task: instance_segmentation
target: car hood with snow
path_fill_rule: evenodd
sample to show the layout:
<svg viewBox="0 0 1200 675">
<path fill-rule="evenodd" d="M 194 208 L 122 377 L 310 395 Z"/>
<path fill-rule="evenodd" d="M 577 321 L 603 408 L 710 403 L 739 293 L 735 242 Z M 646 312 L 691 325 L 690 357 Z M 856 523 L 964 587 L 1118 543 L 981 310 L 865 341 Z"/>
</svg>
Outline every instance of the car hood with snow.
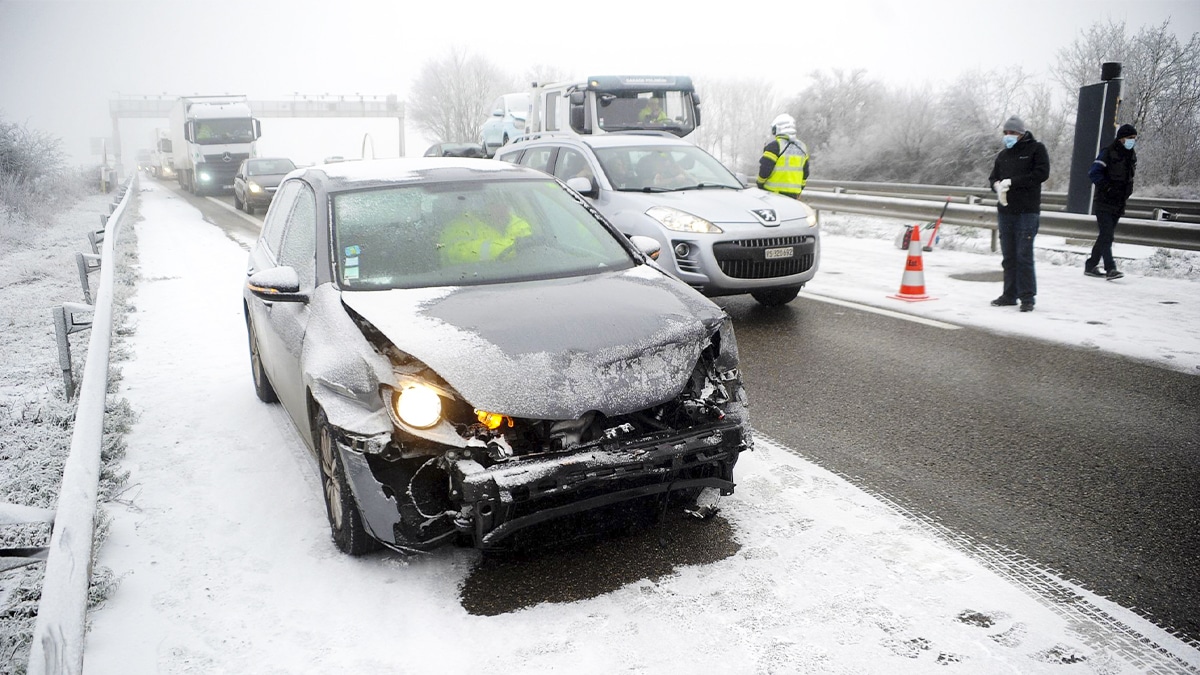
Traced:
<svg viewBox="0 0 1200 675">
<path fill-rule="evenodd" d="M 540 419 L 572 419 L 592 410 L 611 416 L 645 408 L 675 397 L 686 383 L 708 336 L 719 329 L 725 316 L 718 308 L 651 268 L 644 266 L 630 270 L 590 277 L 543 280 L 504 285 L 342 293 L 344 303 L 383 333 L 399 349 L 427 364 L 476 407 Z"/>
</svg>

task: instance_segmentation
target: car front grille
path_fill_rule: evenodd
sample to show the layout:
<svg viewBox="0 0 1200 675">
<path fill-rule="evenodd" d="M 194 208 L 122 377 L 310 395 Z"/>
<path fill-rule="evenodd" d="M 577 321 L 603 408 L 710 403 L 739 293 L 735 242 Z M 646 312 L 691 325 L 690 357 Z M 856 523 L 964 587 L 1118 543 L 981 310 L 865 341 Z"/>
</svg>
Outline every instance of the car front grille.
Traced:
<svg viewBox="0 0 1200 675">
<path fill-rule="evenodd" d="M 767 238 L 739 240 L 714 244 L 713 251 L 722 273 L 731 278 L 742 279 L 763 279 L 783 277 L 802 273 L 812 268 L 815 259 L 816 239 L 812 236 L 791 236 Z M 765 251 L 778 248 L 793 247 L 793 255 L 786 258 L 767 259 Z"/>
</svg>

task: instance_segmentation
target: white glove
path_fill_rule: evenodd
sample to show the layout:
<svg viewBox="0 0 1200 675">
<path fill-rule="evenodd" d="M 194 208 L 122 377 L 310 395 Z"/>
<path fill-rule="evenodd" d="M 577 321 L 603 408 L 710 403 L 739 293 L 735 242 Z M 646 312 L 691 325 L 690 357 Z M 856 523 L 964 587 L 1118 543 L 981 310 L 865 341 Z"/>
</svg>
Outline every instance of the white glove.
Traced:
<svg viewBox="0 0 1200 675">
<path fill-rule="evenodd" d="M 1007 205 L 1007 192 L 1011 184 L 1011 179 L 1002 179 L 1004 180 L 997 181 L 993 184 L 993 188 L 997 194 L 998 200 L 1001 205 Z"/>
</svg>

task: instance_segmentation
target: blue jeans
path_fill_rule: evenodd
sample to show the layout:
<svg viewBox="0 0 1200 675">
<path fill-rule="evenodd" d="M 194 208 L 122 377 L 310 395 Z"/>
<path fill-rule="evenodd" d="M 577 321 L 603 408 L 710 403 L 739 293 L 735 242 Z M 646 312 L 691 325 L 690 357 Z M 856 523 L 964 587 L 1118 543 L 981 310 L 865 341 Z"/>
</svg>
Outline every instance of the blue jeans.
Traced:
<svg viewBox="0 0 1200 675">
<path fill-rule="evenodd" d="M 1112 252 L 1112 246 L 1114 241 L 1115 231 L 1119 218 L 1117 214 L 1097 211 L 1096 216 L 1099 233 L 1090 255 L 1085 262 L 1085 269 L 1095 268 L 1102 258 L 1105 271 L 1117 270 Z"/>
<path fill-rule="evenodd" d="M 1034 264 L 1034 238 L 1038 232 L 1040 221 L 1040 214 L 1036 212 L 1012 214 L 998 213 L 998 228 L 1004 274 L 1003 297 L 1019 300 L 1023 303 L 1033 303 L 1037 291 Z"/>
</svg>

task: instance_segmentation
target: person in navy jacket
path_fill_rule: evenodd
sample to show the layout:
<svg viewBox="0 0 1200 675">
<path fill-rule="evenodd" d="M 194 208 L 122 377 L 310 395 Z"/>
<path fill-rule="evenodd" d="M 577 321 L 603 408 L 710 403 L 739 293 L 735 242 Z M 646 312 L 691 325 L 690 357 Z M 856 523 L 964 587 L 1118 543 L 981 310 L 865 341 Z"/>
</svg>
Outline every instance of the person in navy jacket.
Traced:
<svg viewBox="0 0 1200 675">
<path fill-rule="evenodd" d="M 1090 168 L 1088 175 L 1095 188 L 1092 205 L 1097 221 L 1099 233 L 1090 255 L 1083 266 L 1085 275 L 1113 280 L 1125 276 L 1116 267 L 1112 252 L 1115 231 L 1119 218 L 1124 214 L 1127 201 L 1132 193 L 1137 160 L 1135 148 L 1137 132 L 1132 124 L 1123 124 L 1118 129 L 1114 142 L 1102 149 Z M 1097 269 L 1101 259 L 1104 264 L 1104 271 Z"/>
</svg>

